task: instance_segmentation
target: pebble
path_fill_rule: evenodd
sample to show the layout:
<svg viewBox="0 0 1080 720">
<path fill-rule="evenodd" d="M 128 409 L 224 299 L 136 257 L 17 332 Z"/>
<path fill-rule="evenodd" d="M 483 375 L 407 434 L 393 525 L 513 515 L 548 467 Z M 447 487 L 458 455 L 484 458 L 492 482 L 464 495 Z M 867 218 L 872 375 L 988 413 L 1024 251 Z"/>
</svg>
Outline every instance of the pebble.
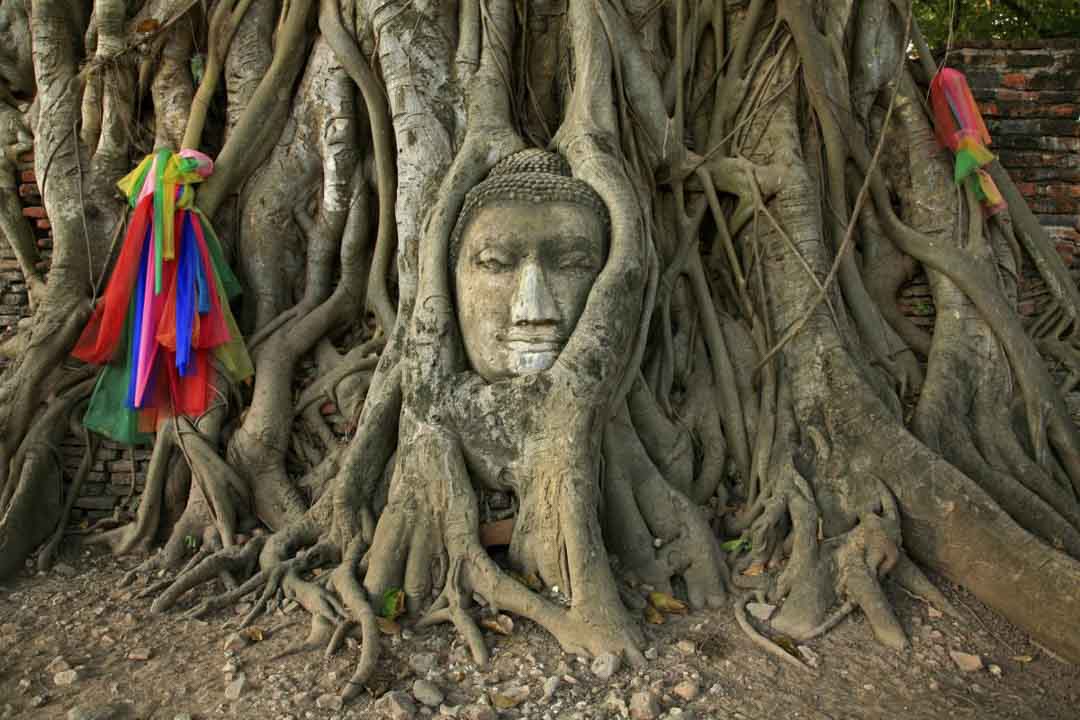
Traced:
<svg viewBox="0 0 1080 720">
<path fill-rule="evenodd" d="M 339 711 L 344 707 L 344 702 L 341 696 L 335 693 L 326 693 L 318 697 L 316 701 L 316 706 L 320 709 L 335 711 Z"/>
<path fill-rule="evenodd" d="M 693 655 L 696 651 L 696 646 L 694 642 L 687 640 L 682 640 L 676 643 L 676 649 L 680 652 L 686 655 Z"/>
<path fill-rule="evenodd" d="M 97 707 L 78 706 L 71 708 L 66 715 L 67 720 L 116 720 L 127 715 L 130 707 L 124 704 L 111 704 Z"/>
<path fill-rule="evenodd" d="M 390 720 L 412 720 L 416 715 L 416 706 L 412 699 L 402 691 L 393 691 L 385 694 L 375 703 L 375 709 L 379 717 L 384 717 Z"/>
<path fill-rule="evenodd" d="M 591 672 L 598 678 L 605 681 L 611 679 L 618 670 L 620 663 L 619 656 L 609 653 L 603 653 L 594 659 L 591 665 Z"/>
<path fill-rule="evenodd" d="M 44 695 L 35 695 L 30 698 L 28 703 L 31 708 L 39 708 L 45 705 L 48 701 L 48 697 Z"/>
<path fill-rule="evenodd" d="M 152 651 L 148 648 L 136 648 L 129 652 L 128 657 L 129 660 L 138 661 L 148 661 L 152 656 Z"/>
<path fill-rule="evenodd" d="M 80 679 L 79 672 L 76 670 L 72 669 L 56 673 L 54 676 L 54 683 L 58 686 L 70 686 Z"/>
<path fill-rule="evenodd" d="M 444 693 L 433 683 L 424 679 L 417 679 L 413 684 L 412 691 L 413 697 L 422 704 L 429 707 L 437 707 L 442 704 L 445 698 Z"/>
<path fill-rule="evenodd" d="M 949 655 L 960 670 L 964 672 L 972 672 L 977 671 L 983 668 L 983 663 L 980 656 L 958 651 L 949 651 Z"/>
<path fill-rule="evenodd" d="M 655 696 L 651 692 L 645 691 L 633 693 L 630 700 L 629 709 L 629 713 L 632 720 L 654 720 L 659 717 L 660 711 L 659 704 Z"/>
<path fill-rule="evenodd" d="M 410 666 L 417 675 L 423 676 L 432 671 L 438 666 L 438 657 L 433 653 L 417 653 L 410 656 L 408 662 Z"/>
<path fill-rule="evenodd" d="M 777 606 L 771 604 L 751 602 L 746 604 L 746 608 L 750 615 L 762 622 L 766 622 L 770 619 Z"/>
<path fill-rule="evenodd" d="M 674 687 L 672 692 L 681 699 L 687 702 L 692 701 L 698 697 L 700 693 L 700 685 L 697 680 L 689 679 L 679 683 Z"/>
<path fill-rule="evenodd" d="M 797 649 L 805 662 L 812 667 L 816 667 L 818 665 L 819 657 L 813 650 L 806 646 L 800 645 Z"/>
<path fill-rule="evenodd" d="M 659 655 L 657 648 L 653 646 L 651 646 L 644 651 L 644 657 L 648 660 L 652 661 L 657 659 Z"/>
<path fill-rule="evenodd" d="M 227 686 L 225 692 L 225 696 L 227 700 L 238 700 L 243 693 L 246 687 L 246 675 L 243 673 L 239 673 Z"/>
<path fill-rule="evenodd" d="M 68 578 L 75 577 L 79 572 L 72 566 L 66 563 L 61 562 L 54 564 L 53 571 L 60 576 Z"/>
<path fill-rule="evenodd" d="M 497 709 L 502 710 L 513 708 L 525 701 L 529 695 L 529 688 L 523 685 L 509 684 L 497 690 L 493 690 L 490 694 L 491 702 Z"/>
<path fill-rule="evenodd" d="M 249 644 L 249 639 L 238 633 L 232 633 L 228 636 L 227 636 L 224 642 L 223 648 L 226 653 L 234 653 L 239 651 Z"/>
<path fill-rule="evenodd" d="M 547 701 L 551 699 L 555 695 L 562 683 L 560 676 L 550 676 L 544 682 L 542 700 Z"/>
<path fill-rule="evenodd" d="M 494 710 L 486 705 L 478 704 L 474 704 L 465 707 L 460 716 L 468 720 L 496 720 L 497 716 Z"/>
<path fill-rule="evenodd" d="M 605 708 L 614 713 L 619 717 L 626 717 L 629 713 L 626 702 L 617 694 L 615 690 L 610 690 L 603 704 Z"/>
<path fill-rule="evenodd" d="M 57 656 L 46 666 L 45 670 L 49 673 L 54 675 L 61 672 L 67 671 L 72 669 L 70 665 L 63 656 Z"/>
</svg>

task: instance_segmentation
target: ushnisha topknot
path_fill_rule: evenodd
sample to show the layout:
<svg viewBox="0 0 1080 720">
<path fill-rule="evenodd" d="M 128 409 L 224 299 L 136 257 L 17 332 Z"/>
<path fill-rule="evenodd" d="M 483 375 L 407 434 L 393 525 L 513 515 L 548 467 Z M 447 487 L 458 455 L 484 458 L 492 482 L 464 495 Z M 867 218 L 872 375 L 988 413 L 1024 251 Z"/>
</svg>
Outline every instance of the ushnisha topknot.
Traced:
<svg viewBox="0 0 1080 720">
<path fill-rule="evenodd" d="M 537 204 L 555 201 L 573 203 L 591 210 L 600 218 L 606 231 L 610 225 L 608 210 L 600 196 L 586 183 L 571 176 L 569 166 L 561 156 L 541 149 L 532 148 L 520 151 L 504 159 L 494 166 L 486 178 L 467 193 L 451 237 L 450 252 L 451 268 L 456 262 L 462 234 L 474 212 L 490 203 L 501 201 L 529 202 Z"/>
</svg>

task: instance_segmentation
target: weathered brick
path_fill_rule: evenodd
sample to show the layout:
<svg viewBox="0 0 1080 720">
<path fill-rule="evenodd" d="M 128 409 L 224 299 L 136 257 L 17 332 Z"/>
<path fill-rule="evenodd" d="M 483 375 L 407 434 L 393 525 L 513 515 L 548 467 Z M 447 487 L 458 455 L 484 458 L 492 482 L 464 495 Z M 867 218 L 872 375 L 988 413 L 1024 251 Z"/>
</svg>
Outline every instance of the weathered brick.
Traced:
<svg viewBox="0 0 1080 720">
<path fill-rule="evenodd" d="M 90 510 L 111 510 L 116 504 L 116 498 L 109 496 L 95 496 L 93 497 L 80 497 L 75 499 L 74 507 Z"/>
<path fill-rule="evenodd" d="M 31 218 L 46 218 L 47 216 L 45 209 L 39 206 L 31 206 L 22 208 L 22 215 Z"/>
<path fill-rule="evenodd" d="M 1017 188 L 1022 195 L 1026 197 L 1036 196 L 1039 187 L 1033 182 L 1018 182 L 1016 184 Z"/>
<path fill-rule="evenodd" d="M 995 55 L 995 59 L 990 62 L 1002 62 L 1010 68 L 1024 68 L 1049 67 L 1055 65 L 1055 59 L 1054 55 L 1044 52 L 1012 52 L 1005 54 Z"/>
<path fill-rule="evenodd" d="M 1080 72 L 1074 71 L 1067 71 L 1063 72 L 1044 72 L 1038 73 L 1028 79 L 1026 87 L 1036 90 L 1051 90 L 1080 91 Z"/>
<path fill-rule="evenodd" d="M 1028 75 L 1024 73 L 1006 73 L 1000 77 L 1000 84 L 1013 89 L 1022 89 L 1027 88 L 1030 79 Z M 992 85 L 992 82 L 984 82 L 979 78 L 979 84 Z M 973 82 L 977 81 L 972 79 L 973 73 L 969 73 L 969 79 Z"/>
</svg>

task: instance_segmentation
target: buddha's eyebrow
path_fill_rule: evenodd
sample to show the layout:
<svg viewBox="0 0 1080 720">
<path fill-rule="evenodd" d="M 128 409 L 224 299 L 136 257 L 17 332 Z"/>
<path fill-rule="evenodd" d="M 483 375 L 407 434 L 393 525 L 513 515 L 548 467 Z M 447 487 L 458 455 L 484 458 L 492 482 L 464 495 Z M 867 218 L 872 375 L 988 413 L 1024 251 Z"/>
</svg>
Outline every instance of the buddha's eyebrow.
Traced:
<svg viewBox="0 0 1080 720">
<path fill-rule="evenodd" d="M 518 243 L 526 239 L 522 235 L 515 233 L 502 233 L 500 232 L 481 236 L 480 241 L 481 249 L 494 244 Z"/>
</svg>

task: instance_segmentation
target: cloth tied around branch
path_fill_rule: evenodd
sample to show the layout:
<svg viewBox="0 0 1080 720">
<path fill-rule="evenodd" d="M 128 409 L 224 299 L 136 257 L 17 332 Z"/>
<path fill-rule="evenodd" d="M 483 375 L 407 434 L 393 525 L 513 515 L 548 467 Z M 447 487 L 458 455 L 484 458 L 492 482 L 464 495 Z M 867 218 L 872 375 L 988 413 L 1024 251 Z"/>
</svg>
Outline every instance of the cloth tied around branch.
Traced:
<svg viewBox="0 0 1080 720">
<path fill-rule="evenodd" d="M 955 156 L 954 180 L 956 184 L 967 183 L 975 193 L 982 205 L 984 214 L 991 216 L 1006 208 L 1007 204 L 993 180 L 983 168 L 996 158 L 988 148 L 991 143 L 991 138 L 964 74 L 949 68 L 943 68 L 935 75 L 930 86 L 930 97 L 936 133 L 939 143 L 953 152 Z"/>
<path fill-rule="evenodd" d="M 133 209 L 121 249 L 107 285 L 72 353 L 85 362 L 104 365 L 83 421 L 87 427 L 115 441 L 131 444 L 148 443 L 159 422 L 176 414 L 198 417 L 209 408 L 214 361 L 230 381 L 240 382 L 254 375 L 253 367 L 228 301 L 240 294 L 240 285 L 229 267 L 209 221 L 195 205 L 194 186 L 213 173 L 212 159 L 194 150 L 171 151 L 163 148 L 148 156 L 117 184 Z"/>
</svg>

